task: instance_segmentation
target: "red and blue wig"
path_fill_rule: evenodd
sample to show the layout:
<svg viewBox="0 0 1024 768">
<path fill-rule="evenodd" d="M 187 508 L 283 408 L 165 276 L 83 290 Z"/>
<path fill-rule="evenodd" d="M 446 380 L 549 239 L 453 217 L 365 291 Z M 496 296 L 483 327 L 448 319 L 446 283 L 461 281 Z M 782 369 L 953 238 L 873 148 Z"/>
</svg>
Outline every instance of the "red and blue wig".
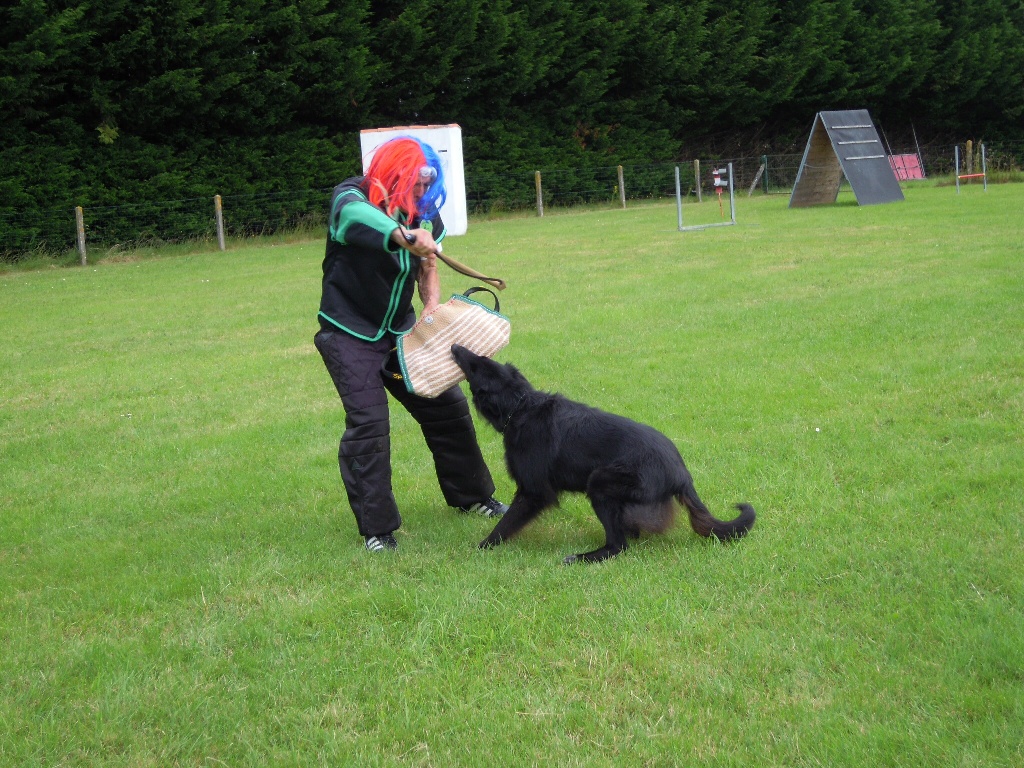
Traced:
<svg viewBox="0 0 1024 768">
<path fill-rule="evenodd" d="M 429 218 L 443 205 L 446 199 L 446 192 L 440 158 L 430 145 L 411 137 L 398 137 L 383 144 L 377 149 L 366 173 L 363 185 L 371 202 L 380 207 L 390 216 L 394 217 L 397 211 L 404 213 L 410 222 L 414 217 Z M 421 174 L 426 178 L 431 178 L 431 184 L 417 203 L 414 196 L 414 187 Z"/>
</svg>

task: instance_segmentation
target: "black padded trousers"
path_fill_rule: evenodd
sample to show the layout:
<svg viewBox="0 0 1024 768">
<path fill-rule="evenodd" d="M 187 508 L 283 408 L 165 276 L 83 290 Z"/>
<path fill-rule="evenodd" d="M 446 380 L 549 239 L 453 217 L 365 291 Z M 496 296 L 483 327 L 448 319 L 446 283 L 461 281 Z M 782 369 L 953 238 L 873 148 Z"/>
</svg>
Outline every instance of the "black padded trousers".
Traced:
<svg viewBox="0 0 1024 768">
<path fill-rule="evenodd" d="M 401 518 L 393 493 L 390 454 L 390 424 L 387 395 L 388 391 L 410 413 L 420 426 L 432 456 L 441 491 L 448 506 L 466 506 L 492 496 L 495 486 L 478 444 L 468 402 L 458 385 L 434 398 L 425 398 L 408 392 L 403 382 L 384 376 L 381 367 L 395 345 L 387 336 L 376 342 L 364 341 L 346 333 L 320 330 L 313 339 L 342 400 L 346 415 L 345 429 L 339 444 L 339 469 L 361 536 L 388 534 L 401 526 Z"/>
</svg>

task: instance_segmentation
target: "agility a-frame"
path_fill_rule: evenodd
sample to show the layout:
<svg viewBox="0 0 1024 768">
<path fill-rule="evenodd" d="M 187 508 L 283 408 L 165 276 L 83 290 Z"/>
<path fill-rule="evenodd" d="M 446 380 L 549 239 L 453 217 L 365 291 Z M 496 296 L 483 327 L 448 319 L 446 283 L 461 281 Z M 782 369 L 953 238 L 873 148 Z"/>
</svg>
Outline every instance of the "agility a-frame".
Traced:
<svg viewBox="0 0 1024 768">
<path fill-rule="evenodd" d="M 867 110 L 819 112 L 813 124 L 790 199 L 789 208 L 835 203 L 842 179 L 845 174 L 859 205 L 871 205 L 905 200 L 885 150 Z"/>
</svg>

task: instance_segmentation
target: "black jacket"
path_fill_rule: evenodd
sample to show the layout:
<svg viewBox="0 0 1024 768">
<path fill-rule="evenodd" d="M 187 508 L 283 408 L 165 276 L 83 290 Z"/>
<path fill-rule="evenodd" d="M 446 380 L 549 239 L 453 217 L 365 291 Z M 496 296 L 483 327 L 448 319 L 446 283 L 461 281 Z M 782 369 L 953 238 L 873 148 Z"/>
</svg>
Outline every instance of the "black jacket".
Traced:
<svg viewBox="0 0 1024 768">
<path fill-rule="evenodd" d="M 323 262 L 322 292 L 319 315 L 321 327 L 326 330 L 342 330 L 365 340 L 374 341 L 389 333 L 400 334 L 411 328 L 415 321 L 412 299 L 419 272 L 419 259 L 391 242 L 391 234 L 399 224 L 412 228 L 422 227 L 431 231 L 436 242 L 444 238 L 445 228 L 438 212 L 424 222 L 417 219 L 407 223 L 400 214 L 397 221 L 369 202 L 361 186 L 364 178 L 356 177 L 341 183 L 332 192 L 325 258 Z"/>
</svg>

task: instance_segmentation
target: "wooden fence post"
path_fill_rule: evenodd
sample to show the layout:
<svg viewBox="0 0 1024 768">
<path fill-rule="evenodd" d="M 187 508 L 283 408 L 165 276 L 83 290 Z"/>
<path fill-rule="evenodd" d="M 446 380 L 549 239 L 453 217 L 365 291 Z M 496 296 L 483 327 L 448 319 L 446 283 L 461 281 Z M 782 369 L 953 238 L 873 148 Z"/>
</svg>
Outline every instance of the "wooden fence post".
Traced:
<svg viewBox="0 0 1024 768">
<path fill-rule="evenodd" d="M 538 169 L 535 173 L 535 182 L 537 202 L 537 211 L 539 217 L 543 217 L 542 184 L 541 181 L 541 173 Z"/>
<path fill-rule="evenodd" d="M 219 248 L 222 252 L 226 250 L 223 221 L 222 199 L 219 194 L 214 196 L 214 202 L 217 236 Z"/>
<path fill-rule="evenodd" d="M 756 173 L 753 181 L 748 192 L 748 197 L 752 196 L 753 191 L 757 186 L 765 170 L 765 163 L 762 163 Z"/>
<path fill-rule="evenodd" d="M 702 197 L 700 173 L 700 163 L 699 159 L 694 159 L 694 167 L 695 183 L 698 202 L 702 202 Z"/>
<path fill-rule="evenodd" d="M 80 256 L 80 264 L 83 266 L 87 265 L 87 257 L 84 224 L 84 218 L 83 209 L 80 205 L 75 208 L 77 240 L 77 245 Z"/>
<path fill-rule="evenodd" d="M 618 182 L 619 192 L 622 208 L 626 210 L 626 202 L 624 186 L 624 179 L 623 166 L 619 165 L 617 169 L 618 171 Z"/>
</svg>

